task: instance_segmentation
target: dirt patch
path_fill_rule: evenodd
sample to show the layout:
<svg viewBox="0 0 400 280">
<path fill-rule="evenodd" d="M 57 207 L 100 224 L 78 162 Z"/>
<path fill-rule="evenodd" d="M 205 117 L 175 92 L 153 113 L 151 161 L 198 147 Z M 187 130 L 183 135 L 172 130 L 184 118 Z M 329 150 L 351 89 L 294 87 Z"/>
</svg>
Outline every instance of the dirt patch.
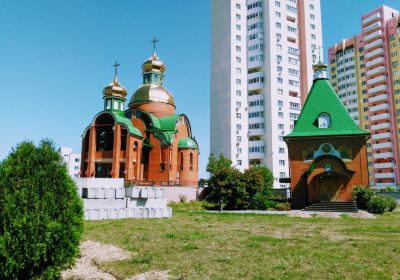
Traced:
<svg viewBox="0 0 400 280">
<path fill-rule="evenodd" d="M 290 211 L 290 212 L 288 216 L 291 217 L 308 218 L 312 218 L 312 215 L 311 215 L 300 210 L 294 210 Z"/>
<path fill-rule="evenodd" d="M 320 217 L 327 218 L 340 218 L 342 214 L 343 213 L 337 212 L 322 212 L 318 213 L 319 218 Z"/>
<path fill-rule="evenodd" d="M 366 211 L 360 210 L 359 209 L 358 213 L 353 213 L 348 216 L 354 218 L 373 219 L 377 219 L 375 218 L 377 217 L 372 214 Z"/>
<path fill-rule="evenodd" d="M 322 236 L 333 242 L 336 242 L 343 241 L 347 239 L 347 237 L 335 231 L 329 230 L 322 230 L 321 233 Z"/>
<path fill-rule="evenodd" d="M 281 230 L 277 230 L 273 232 L 271 236 L 276 238 L 287 239 L 291 238 L 293 237 L 292 233 L 286 230 L 287 231 Z"/>
<path fill-rule="evenodd" d="M 127 279 L 129 280 L 168 280 L 169 278 L 169 271 L 149 271 L 135 276 L 130 278 Z"/>
<path fill-rule="evenodd" d="M 77 260 L 75 266 L 72 268 L 62 272 L 61 279 L 92 279 L 115 280 L 116 278 L 111 274 L 107 272 L 100 270 L 95 264 L 99 262 L 104 262 L 128 259 L 132 257 L 133 254 L 112 245 L 107 244 L 103 244 L 96 242 L 90 241 L 86 241 L 81 244 L 80 249 L 80 256 Z"/>
</svg>

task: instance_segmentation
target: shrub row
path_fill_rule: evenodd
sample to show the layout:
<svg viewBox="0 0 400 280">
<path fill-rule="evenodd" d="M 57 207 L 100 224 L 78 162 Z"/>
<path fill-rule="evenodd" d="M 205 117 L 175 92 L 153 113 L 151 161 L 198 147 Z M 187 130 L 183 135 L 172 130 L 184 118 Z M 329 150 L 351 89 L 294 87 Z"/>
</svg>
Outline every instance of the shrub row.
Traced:
<svg viewBox="0 0 400 280">
<path fill-rule="evenodd" d="M 386 212 L 390 212 L 397 208 L 397 203 L 395 199 L 391 197 L 387 196 L 380 195 L 368 188 L 365 188 L 361 186 L 356 186 L 353 190 L 353 197 L 356 201 L 358 209 L 363 209 L 375 214 L 382 214 Z"/>
</svg>

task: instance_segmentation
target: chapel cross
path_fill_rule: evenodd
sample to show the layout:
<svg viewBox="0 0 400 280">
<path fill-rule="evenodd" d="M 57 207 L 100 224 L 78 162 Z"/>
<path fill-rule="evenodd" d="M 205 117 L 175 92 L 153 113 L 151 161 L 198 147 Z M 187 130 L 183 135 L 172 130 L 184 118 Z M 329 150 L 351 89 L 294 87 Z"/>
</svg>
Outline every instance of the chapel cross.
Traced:
<svg viewBox="0 0 400 280">
<path fill-rule="evenodd" d="M 155 53 L 156 46 L 156 42 L 157 44 L 158 40 L 155 36 L 151 42 L 153 43 L 153 50 Z"/>
<path fill-rule="evenodd" d="M 115 68 L 114 73 L 115 71 L 115 76 L 117 76 L 118 72 L 118 67 L 121 65 L 116 61 L 114 65 L 112 66 Z"/>
</svg>

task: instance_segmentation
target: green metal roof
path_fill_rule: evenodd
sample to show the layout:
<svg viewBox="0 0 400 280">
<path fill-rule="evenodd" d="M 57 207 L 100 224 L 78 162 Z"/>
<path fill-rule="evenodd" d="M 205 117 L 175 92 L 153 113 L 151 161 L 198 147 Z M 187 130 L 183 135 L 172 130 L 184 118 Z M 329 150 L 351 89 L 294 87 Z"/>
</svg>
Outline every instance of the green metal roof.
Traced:
<svg viewBox="0 0 400 280">
<path fill-rule="evenodd" d="M 179 139 L 178 146 L 178 148 L 183 148 L 198 149 L 198 145 L 196 141 L 196 140 L 193 139 L 189 137 L 185 137 L 187 138 L 183 138 Z"/>
<path fill-rule="evenodd" d="M 370 133 L 359 128 L 351 118 L 346 109 L 338 97 L 335 91 L 332 87 L 327 79 L 318 79 L 314 81 L 303 108 L 292 132 L 283 138 L 310 137 L 328 136 L 353 135 L 370 135 Z M 329 128 L 318 128 L 318 116 L 322 113 L 328 113 L 331 119 Z"/>
<path fill-rule="evenodd" d="M 180 116 L 180 114 L 173 114 L 175 115 L 166 116 L 159 119 L 161 126 L 161 130 L 166 131 L 175 131 L 176 129 L 176 124 Z"/>
<path fill-rule="evenodd" d="M 142 111 L 143 112 L 145 113 L 151 118 L 153 127 L 159 129 L 161 129 L 160 119 L 154 115 L 150 113 Z"/>
<path fill-rule="evenodd" d="M 116 122 L 117 123 L 124 125 L 127 129 L 129 133 L 142 138 L 143 136 L 141 132 L 138 128 L 134 127 L 132 123 L 128 118 L 124 117 L 123 112 L 121 114 L 116 112 L 110 112 L 108 111 L 106 112 L 113 115 Z"/>
</svg>

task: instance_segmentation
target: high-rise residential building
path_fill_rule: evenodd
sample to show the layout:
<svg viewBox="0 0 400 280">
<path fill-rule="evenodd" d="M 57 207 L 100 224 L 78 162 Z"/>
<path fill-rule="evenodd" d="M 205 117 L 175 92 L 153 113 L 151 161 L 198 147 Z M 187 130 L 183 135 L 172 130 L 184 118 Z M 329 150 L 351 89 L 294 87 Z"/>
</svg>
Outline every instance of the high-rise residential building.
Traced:
<svg viewBox="0 0 400 280">
<path fill-rule="evenodd" d="M 353 119 L 362 128 L 371 131 L 371 138 L 367 144 L 369 180 L 369 185 L 378 188 L 399 185 L 400 180 L 399 163 L 400 111 L 400 20 L 398 11 L 386 6 L 382 6 L 362 16 L 361 21 L 362 32 L 350 38 L 343 40 L 331 47 L 328 51 L 332 86 L 336 89 L 337 93 Z"/>
<path fill-rule="evenodd" d="M 211 90 L 211 152 L 218 156 L 222 153 L 231 160 L 236 167 L 242 170 L 252 165 L 265 165 L 271 169 L 276 179 L 275 188 L 286 187 L 278 183 L 278 177 L 289 177 L 288 151 L 282 137 L 292 131 L 312 83 L 312 65 L 318 58 L 318 49 L 322 44 L 320 0 L 212 0 Z"/>
<path fill-rule="evenodd" d="M 73 152 L 72 148 L 68 147 L 60 147 L 58 151 L 61 156 L 62 156 L 67 168 L 67 171 L 70 176 L 75 178 L 79 177 L 80 173 L 81 158 L 81 154 L 79 153 L 73 153 Z"/>
</svg>

